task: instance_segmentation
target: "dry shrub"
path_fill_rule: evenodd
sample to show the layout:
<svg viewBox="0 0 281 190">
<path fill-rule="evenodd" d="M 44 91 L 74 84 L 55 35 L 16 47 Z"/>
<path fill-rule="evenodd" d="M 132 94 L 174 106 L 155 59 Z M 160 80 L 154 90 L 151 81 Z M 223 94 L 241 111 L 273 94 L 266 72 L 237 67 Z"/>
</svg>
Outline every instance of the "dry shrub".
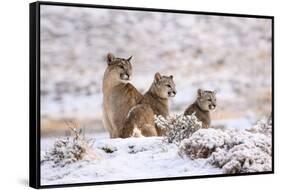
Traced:
<svg viewBox="0 0 281 190">
<path fill-rule="evenodd" d="M 63 167 L 68 164 L 76 162 L 80 160 L 86 160 L 95 159 L 96 157 L 95 153 L 94 152 L 91 147 L 91 142 L 94 142 L 90 139 L 86 139 L 82 134 L 82 129 L 78 130 L 74 127 L 70 127 L 73 136 L 61 138 L 56 140 L 52 148 L 49 150 L 42 156 L 41 163 L 47 162 L 51 162 L 54 167 L 58 166 Z"/>
<path fill-rule="evenodd" d="M 179 148 L 179 154 L 183 156 L 183 155 L 187 155 L 191 158 L 193 159 L 202 158 L 206 158 L 210 156 L 217 148 L 223 148 L 230 140 L 230 136 L 226 133 L 220 130 L 209 128 L 211 129 L 201 129 L 197 131 L 189 138 L 182 141 Z"/>
<path fill-rule="evenodd" d="M 271 129 L 272 127 L 270 122 L 258 122 L 253 128 L 247 131 L 243 130 L 227 129 L 223 131 L 219 129 L 201 129 L 197 131 L 189 138 L 182 141 L 179 148 L 179 154 L 182 156 L 187 156 L 193 159 L 203 158 L 207 158 L 209 163 L 218 167 L 222 168 L 224 173 L 239 173 L 252 172 L 271 171 L 272 152 Z"/>
<path fill-rule="evenodd" d="M 202 123 L 198 120 L 194 114 L 191 115 L 186 115 L 188 116 L 182 115 L 178 115 L 170 116 L 167 118 L 162 117 L 164 116 L 158 115 L 160 116 L 155 116 L 155 122 L 156 126 L 165 132 L 164 136 L 166 137 L 163 139 L 169 143 L 174 143 L 178 145 L 180 144 L 182 140 L 183 140 L 190 137 L 193 133 L 202 127 Z"/>
</svg>

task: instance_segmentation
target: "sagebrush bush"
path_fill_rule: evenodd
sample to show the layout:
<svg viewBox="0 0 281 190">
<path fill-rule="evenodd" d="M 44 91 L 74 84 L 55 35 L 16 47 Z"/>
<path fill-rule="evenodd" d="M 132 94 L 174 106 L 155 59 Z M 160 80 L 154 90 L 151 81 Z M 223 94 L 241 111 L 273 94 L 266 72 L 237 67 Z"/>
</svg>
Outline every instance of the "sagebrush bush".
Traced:
<svg viewBox="0 0 281 190">
<path fill-rule="evenodd" d="M 164 116 L 158 115 L 160 116 L 155 116 L 155 122 L 156 126 L 164 131 L 165 131 L 164 136 L 164 140 L 168 142 L 169 143 L 174 143 L 178 145 L 180 144 L 182 140 L 189 138 L 193 133 L 202 127 L 202 123 L 198 120 L 194 114 L 190 115 L 186 115 L 188 116 L 182 115 L 178 115 L 170 116 L 167 118 L 162 117 Z"/>
<path fill-rule="evenodd" d="M 186 155 L 193 159 L 202 158 L 206 158 L 210 156 L 213 152 L 217 150 L 217 148 L 223 148 L 230 140 L 230 136 L 226 133 L 220 130 L 209 128 L 211 129 L 201 129 L 195 132 L 190 138 L 184 139 L 181 143 L 179 147 L 179 154 L 183 156 L 184 155 Z"/>
<path fill-rule="evenodd" d="M 270 122 L 258 122 L 253 128 L 247 131 L 243 130 L 228 129 L 224 130 L 218 129 L 201 129 L 197 131 L 189 138 L 182 141 L 179 147 L 179 154 L 182 156 L 187 156 L 193 159 L 203 158 L 207 158 L 209 163 L 218 167 L 222 168 L 224 173 L 236 173 L 251 172 L 270 171 L 271 169 L 272 152 L 271 135 L 271 129 L 272 127 Z"/>
<path fill-rule="evenodd" d="M 271 136 L 272 132 L 272 117 L 271 115 L 267 118 L 268 119 L 264 118 L 258 121 L 256 125 L 254 125 L 251 129 L 247 130 L 254 133 L 261 133 L 267 135 L 267 136 Z"/>
<path fill-rule="evenodd" d="M 52 162 L 53 165 L 63 167 L 68 164 L 73 163 L 86 158 L 95 158 L 95 155 L 90 145 L 90 140 L 86 140 L 81 134 L 83 130 L 79 130 L 79 131 L 74 128 L 70 129 L 73 131 L 74 136 L 61 138 L 56 140 L 52 148 L 44 154 L 41 160 L 41 163 L 48 162 L 46 161 Z"/>
</svg>

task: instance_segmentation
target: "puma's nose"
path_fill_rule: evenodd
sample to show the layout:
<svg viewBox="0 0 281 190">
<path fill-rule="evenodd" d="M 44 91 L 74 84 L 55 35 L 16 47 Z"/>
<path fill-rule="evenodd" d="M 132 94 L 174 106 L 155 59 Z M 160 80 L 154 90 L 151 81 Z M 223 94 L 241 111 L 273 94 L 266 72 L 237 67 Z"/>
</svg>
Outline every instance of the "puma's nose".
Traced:
<svg viewBox="0 0 281 190">
<path fill-rule="evenodd" d="M 168 91 L 168 95 L 171 97 L 174 97 L 176 95 L 176 91 L 171 91 L 169 93 Z"/>
<path fill-rule="evenodd" d="M 212 110 L 214 110 L 216 107 L 216 105 L 214 104 L 212 104 L 208 107 Z"/>
<path fill-rule="evenodd" d="M 128 80 L 129 79 L 129 75 L 127 74 L 126 74 L 123 76 L 125 77 L 123 78 Z"/>
<path fill-rule="evenodd" d="M 120 77 L 122 80 L 129 80 L 130 78 L 130 77 L 126 72 L 125 74 L 121 74 Z"/>
</svg>

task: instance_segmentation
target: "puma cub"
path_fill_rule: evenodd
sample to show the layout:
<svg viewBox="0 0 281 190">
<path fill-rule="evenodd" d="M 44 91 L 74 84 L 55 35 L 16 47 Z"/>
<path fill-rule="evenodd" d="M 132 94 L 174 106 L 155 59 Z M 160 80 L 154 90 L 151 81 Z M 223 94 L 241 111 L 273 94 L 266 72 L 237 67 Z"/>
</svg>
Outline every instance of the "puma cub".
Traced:
<svg viewBox="0 0 281 190">
<path fill-rule="evenodd" d="M 195 112 L 195 116 L 199 119 L 198 120 L 202 122 L 202 128 L 209 128 L 211 123 L 210 112 L 216 108 L 216 91 L 210 91 L 199 89 L 198 89 L 197 93 L 197 97 L 196 101 L 192 104 L 185 110 L 184 115 L 190 115 Z"/>
<path fill-rule="evenodd" d="M 124 128 L 124 123 L 127 115 L 130 109 L 134 106 L 141 100 L 142 96 L 138 91 L 133 85 L 129 83 L 132 73 L 132 65 L 130 61 L 132 57 L 127 59 L 115 57 L 113 54 L 109 53 L 107 56 L 107 63 L 108 65 L 104 73 L 102 89 L 103 95 L 103 122 L 104 126 L 109 132 L 111 138 L 116 138 L 124 136 L 122 133 L 127 131 Z"/>
<path fill-rule="evenodd" d="M 143 99 L 135 106 L 129 111 L 125 125 L 128 133 L 122 133 L 128 136 L 160 136 L 164 133 L 160 129 L 156 128 L 154 120 L 154 115 L 161 115 L 165 117 L 169 116 L 169 106 L 168 97 L 174 97 L 176 94 L 175 84 L 173 80 L 173 76 L 161 76 L 160 73 L 155 73 L 154 80 L 150 88 L 144 95 Z"/>
</svg>

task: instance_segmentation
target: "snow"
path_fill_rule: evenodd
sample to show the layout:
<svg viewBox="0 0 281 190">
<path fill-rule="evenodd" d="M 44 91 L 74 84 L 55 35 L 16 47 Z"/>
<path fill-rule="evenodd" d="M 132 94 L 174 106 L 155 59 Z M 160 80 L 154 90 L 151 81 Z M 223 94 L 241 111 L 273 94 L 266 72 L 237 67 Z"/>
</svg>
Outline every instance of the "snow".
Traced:
<svg viewBox="0 0 281 190">
<path fill-rule="evenodd" d="M 247 129 L 251 128 L 254 122 L 256 122 L 254 118 L 245 116 L 243 117 L 231 119 L 222 119 L 213 121 L 212 124 L 214 126 L 224 126 L 228 128 L 241 129 Z"/>
<path fill-rule="evenodd" d="M 137 138 L 133 137 L 125 139 L 111 139 L 103 134 L 94 134 L 96 135 L 80 138 L 79 136 L 56 139 L 48 138 L 42 139 L 42 145 L 45 149 L 41 149 L 41 181 L 42 185 L 73 183 L 126 180 L 156 178 L 205 175 L 229 173 L 237 173 L 271 171 L 271 157 L 272 153 L 271 136 L 271 119 L 264 120 L 264 119 L 248 130 L 231 128 L 219 129 L 210 128 L 206 129 L 197 128 L 184 138 L 178 138 L 176 142 L 167 142 L 167 137 L 143 137 Z M 198 125 L 198 122 L 194 115 L 187 118 L 177 116 L 173 118 L 174 122 L 168 125 L 178 124 L 167 129 L 174 131 L 180 122 L 186 121 L 189 128 L 191 124 Z M 157 123 L 163 123 L 163 118 L 156 117 Z M 172 134 L 169 131 L 167 135 Z"/>
<path fill-rule="evenodd" d="M 208 164 L 206 159 L 199 159 L 195 161 L 191 161 L 188 157 L 184 159 L 178 155 L 178 147 L 174 144 L 165 144 L 162 137 L 146 137 L 144 138 L 110 139 L 98 139 L 93 143 L 92 148 L 97 156 L 97 159 L 89 160 L 81 160 L 63 167 L 53 167 L 53 162 L 44 162 L 41 166 L 41 181 L 42 185 L 54 184 L 73 183 L 94 182 L 103 181 L 157 178 L 203 175 L 216 174 L 222 173 L 222 170 Z M 113 151 L 104 151 L 109 149 Z"/>
</svg>

